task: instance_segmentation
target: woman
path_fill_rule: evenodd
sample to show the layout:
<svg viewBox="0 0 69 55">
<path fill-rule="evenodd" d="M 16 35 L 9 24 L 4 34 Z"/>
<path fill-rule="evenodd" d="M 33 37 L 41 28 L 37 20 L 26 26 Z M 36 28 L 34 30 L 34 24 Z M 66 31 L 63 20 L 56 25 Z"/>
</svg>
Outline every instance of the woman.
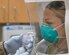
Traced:
<svg viewBox="0 0 69 55">
<path fill-rule="evenodd" d="M 54 50 L 55 52 L 54 53 L 67 53 L 68 52 L 67 41 L 66 42 L 65 27 L 64 27 L 66 25 L 64 23 L 65 22 L 65 5 L 63 1 L 55 1 L 50 3 L 50 4 L 48 4 L 48 6 L 45 8 L 45 10 L 44 10 L 44 14 L 43 14 L 44 16 L 43 16 L 44 22 L 47 23 L 49 25 L 53 26 L 57 31 L 59 36 L 58 38 L 59 38 L 59 40 L 58 43 L 54 47 L 56 48 Z M 52 48 L 52 46 L 49 46 L 47 53 L 53 53 L 51 49 Z M 55 50 L 56 50 L 56 51 Z"/>
</svg>

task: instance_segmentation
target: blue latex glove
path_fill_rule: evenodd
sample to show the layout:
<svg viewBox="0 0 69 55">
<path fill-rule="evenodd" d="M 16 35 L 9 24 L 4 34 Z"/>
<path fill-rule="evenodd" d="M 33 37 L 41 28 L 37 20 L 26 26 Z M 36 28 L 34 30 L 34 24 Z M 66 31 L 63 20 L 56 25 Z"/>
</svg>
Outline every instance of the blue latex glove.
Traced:
<svg viewBox="0 0 69 55">
<path fill-rule="evenodd" d="M 19 49 L 15 54 L 11 54 L 13 55 L 29 55 L 29 53 L 27 52 L 22 53 L 20 54 L 20 53 Z"/>
<path fill-rule="evenodd" d="M 33 40 L 34 42 L 33 35 L 34 37 L 33 33 L 28 33 L 24 35 L 23 36 L 22 42 L 23 42 L 22 48 L 21 48 L 18 50 L 17 51 L 15 54 L 16 55 L 30 55 L 32 51 L 33 47 L 33 42 L 34 44 Z M 20 51 L 20 49 L 21 49 L 21 50 Z"/>
<path fill-rule="evenodd" d="M 18 50 L 17 51 L 14 55 L 30 55 L 33 47 L 33 43 L 29 43 L 26 47 L 22 48 L 22 47 Z M 20 49 L 21 49 L 21 50 L 20 51 Z"/>
<path fill-rule="evenodd" d="M 23 53 L 19 55 L 29 55 L 29 53 L 27 52 Z"/>
<path fill-rule="evenodd" d="M 14 36 L 12 37 L 8 40 L 4 42 L 4 46 L 7 52 L 9 53 L 13 53 L 14 54 L 18 48 L 19 49 L 22 45 L 22 36 L 24 35 L 20 35 L 18 36 Z"/>
<path fill-rule="evenodd" d="M 16 49 L 17 51 L 20 47 L 24 46 L 25 50 L 30 53 L 32 49 L 31 48 L 33 47 L 31 47 L 33 44 L 33 40 L 32 36 L 33 38 L 33 33 L 27 33 L 23 35 L 15 36 L 11 37 L 10 39 L 4 42 L 4 46 L 7 52 L 10 53 L 15 54 L 16 53 Z M 31 46 L 30 44 L 31 42 Z M 26 37 L 26 38 L 25 39 L 25 37 Z M 24 45 L 25 44 L 27 45 Z M 30 45 L 30 46 L 29 47 L 29 45 Z M 29 51 L 29 49 L 30 49 L 30 50 Z"/>
</svg>

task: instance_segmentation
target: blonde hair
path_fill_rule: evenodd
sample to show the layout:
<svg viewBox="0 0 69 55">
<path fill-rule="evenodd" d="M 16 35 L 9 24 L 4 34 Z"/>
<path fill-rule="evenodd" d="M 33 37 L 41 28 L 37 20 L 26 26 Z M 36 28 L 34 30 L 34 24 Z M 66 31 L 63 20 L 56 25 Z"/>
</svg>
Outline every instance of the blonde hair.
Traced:
<svg viewBox="0 0 69 55">
<path fill-rule="evenodd" d="M 65 14 L 65 5 L 63 1 L 54 1 L 49 4 L 48 5 L 46 8 L 48 8 L 54 12 L 56 16 L 60 18 L 62 21 L 63 22 L 64 22 Z"/>
</svg>

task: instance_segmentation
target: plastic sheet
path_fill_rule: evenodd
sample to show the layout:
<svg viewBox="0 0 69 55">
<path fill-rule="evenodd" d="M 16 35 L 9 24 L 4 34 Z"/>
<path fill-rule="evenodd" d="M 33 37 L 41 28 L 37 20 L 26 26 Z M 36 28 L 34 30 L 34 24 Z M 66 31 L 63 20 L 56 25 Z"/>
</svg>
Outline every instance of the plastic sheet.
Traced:
<svg viewBox="0 0 69 55">
<path fill-rule="evenodd" d="M 56 1 L 52 0 L 48 1 L 49 0 L 44 1 L 46 0 L 36 1 L 37 0 L 30 2 L 31 1 L 26 2 L 27 7 L 28 11 L 27 9 L 29 16 L 29 17 L 31 21 L 31 23 L 35 23 L 35 20 L 37 17 L 38 21 L 38 22 L 40 26 L 40 31 L 42 32 L 40 32 L 42 36 L 40 38 L 44 39 L 46 41 L 41 42 L 40 40 L 41 43 L 36 45 L 37 47 L 36 48 L 36 52 L 40 53 L 42 53 L 38 55 L 47 54 L 63 54 L 68 53 L 68 49 L 66 35 L 65 22 L 65 18 L 66 20 L 65 15 L 66 9 L 67 9 L 65 5 L 65 1 L 59 0 L 61 1 L 57 0 L 58 1 L 54 0 Z M 53 52 L 52 50 L 53 48 Z"/>
</svg>

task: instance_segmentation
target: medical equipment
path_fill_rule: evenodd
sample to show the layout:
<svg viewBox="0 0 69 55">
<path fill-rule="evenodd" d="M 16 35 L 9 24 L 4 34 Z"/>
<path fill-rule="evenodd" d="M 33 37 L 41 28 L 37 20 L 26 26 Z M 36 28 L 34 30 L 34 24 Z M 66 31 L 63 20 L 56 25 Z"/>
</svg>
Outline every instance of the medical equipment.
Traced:
<svg viewBox="0 0 69 55">
<path fill-rule="evenodd" d="M 35 39 L 34 39 L 34 41 L 33 41 L 33 38 L 35 38 L 35 32 L 33 30 L 31 25 L 10 25 L 10 26 L 5 26 L 3 27 L 3 41 L 9 40 L 9 38 L 13 37 L 13 36 L 18 36 L 21 35 L 21 34 L 25 36 L 26 33 L 26 38 L 24 37 L 23 40 L 25 40 L 26 38 L 29 40 L 29 39 L 34 42 L 34 43 L 32 44 L 34 46 L 35 44 L 34 43 L 35 43 Z M 31 39 L 28 37 L 28 35 L 31 36 Z M 20 49 L 19 50 L 21 52 L 23 49 L 20 50 Z M 27 34 L 27 33 L 29 33 Z M 31 35 L 32 35 L 32 36 Z M 28 37 L 28 38 L 27 37 Z M 29 44 L 30 45 L 30 44 Z M 29 50 L 28 51 L 29 51 Z M 19 53 L 20 54 L 20 53 Z"/>
<path fill-rule="evenodd" d="M 58 33 L 52 26 L 46 25 L 42 25 L 40 28 L 42 36 L 42 38 L 51 43 L 56 44 L 58 41 Z"/>
<path fill-rule="evenodd" d="M 64 20 L 64 17 L 65 17 L 64 13 L 62 13 L 62 12 L 65 12 L 65 10 L 64 9 L 65 9 L 65 4 L 64 4 L 64 1 L 53 1 L 53 2 L 57 2 L 53 4 L 59 3 L 59 4 L 62 4 L 62 5 L 57 5 L 57 6 L 56 5 L 54 5 L 56 7 L 58 6 L 60 9 L 59 9 L 60 11 L 57 11 L 58 9 L 57 10 L 55 8 L 52 8 L 50 6 L 54 6 L 52 5 L 52 1 L 47 2 L 47 1 L 45 2 L 45 0 L 38 1 L 34 0 L 32 1 L 30 0 L 30 1 L 25 0 L 27 5 L 28 12 L 31 20 L 31 24 L 33 22 L 35 23 L 34 19 L 35 19 L 35 16 L 36 18 L 39 18 L 40 31 L 41 31 L 41 34 L 42 36 L 40 38 L 44 38 L 35 45 L 39 47 L 36 47 L 36 51 L 35 51 L 37 53 L 38 52 L 43 54 L 43 53 L 46 53 L 47 52 L 48 48 L 50 49 L 49 47 L 53 48 L 53 50 L 56 50 L 51 53 L 54 53 L 54 54 L 57 53 L 57 52 L 60 53 L 61 51 L 59 52 L 56 49 L 59 49 L 60 50 L 60 48 L 58 47 L 55 48 L 56 45 L 58 44 L 59 47 L 60 44 L 58 44 L 60 40 L 62 40 L 62 39 L 66 39 L 65 33 L 63 33 L 64 29 L 65 26 L 64 25 L 65 25 L 65 20 Z M 63 40 L 63 42 L 60 42 L 62 45 L 61 46 L 64 45 L 62 43 L 64 43 L 65 40 Z M 58 15 L 58 13 L 63 14 L 63 18 L 62 17 L 61 15 Z M 63 5 L 63 8 L 64 8 L 63 10 L 61 9 L 61 6 Z M 53 9 L 55 9 L 57 12 L 55 13 L 55 11 Z M 49 13 L 51 13 L 50 17 L 49 17 Z M 40 52 L 40 49 L 44 49 Z M 63 29 L 63 30 L 60 30 L 60 29 Z M 49 4 L 50 6 L 48 6 Z M 60 24 L 59 22 L 61 22 Z M 66 43 L 65 45 L 67 45 Z M 43 48 L 42 46 L 44 46 Z M 34 7 L 31 7 L 34 6 Z M 49 12 L 46 12 L 49 11 Z M 60 20 L 57 20 L 60 19 Z M 63 47 L 60 47 L 63 48 Z M 46 51 L 46 52 L 43 52 Z M 42 2 L 42 1 L 44 1 Z M 46 8 L 48 8 L 46 9 Z M 50 9 L 48 10 L 48 9 Z M 61 11 L 63 11 L 61 12 Z M 54 18 L 56 18 L 54 19 Z M 45 50 L 43 51 L 43 50 Z M 51 4 L 51 5 L 50 4 Z M 57 14 L 56 13 L 57 13 Z M 48 17 L 47 16 L 48 16 Z M 47 18 L 47 19 L 46 19 Z M 63 19 L 63 20 L 62 19 Z M 55 21 L 56 20 L 56 21 Z M 54 21 L 55 21 L 55 22 Z M 57 23 L 58 22 L 58 23 Z M 56 25 L 55 25 L 56 24 Z M 61 34 L 60 34 L 61 33 Z M 46 46 L 46 47 L 45 47 Z M 39 49 L 39 50 L 38 50 Z M 49 53 L 49 52 L 48 52 Z M 40 54 L 39 55 L 40 55 Z"/>
<path fill-rule="evenodd" d="M 39 14 L 38 14 L 38 11 L 37 12 L 38 15 L 37 15 L 39 19 L 39 25 L 40 25 L 41 34 L 43 35 L 41 37 L 44 38 L 47 41 L 51 43 L 56 44 L 58 42 L 58 32 L 56 31 L 56 29 L 54 29 L 54 27 L 50 26 L 50 25 L 43 23 L 42 17 L 41 17 L 43 13 L 42 13 L 44 9 L 45 5 L 47 5 L 47 4 L 40 4 L 38 3 L 38 4 L 40 8 L 39 8 L 39 10 L 40 11 Z M 32 24 L 34 24 L 35 23 L 33 19 L 34 19 L 31 15 L 29 15 Z M 28 14 L 31 14 L 32 13 L 32 11 L 30 11 L 30 8 L 27 9 L 28 10 Z M 42 6 L 43 5 L 43 6 Z M 41 6 L 41 7 L 40 6 Z"/>
<path fill-rule="evenodd" d="M 7 40 L 14 35 L 18 35 L 23 34 L 28 32 L 32 32 L 33 31 L 31 26 L 29 25 L 11 25 L 7 26 L 4 26 L 3 29 L 3 41 L 6 41 Z"/>
</svg>

